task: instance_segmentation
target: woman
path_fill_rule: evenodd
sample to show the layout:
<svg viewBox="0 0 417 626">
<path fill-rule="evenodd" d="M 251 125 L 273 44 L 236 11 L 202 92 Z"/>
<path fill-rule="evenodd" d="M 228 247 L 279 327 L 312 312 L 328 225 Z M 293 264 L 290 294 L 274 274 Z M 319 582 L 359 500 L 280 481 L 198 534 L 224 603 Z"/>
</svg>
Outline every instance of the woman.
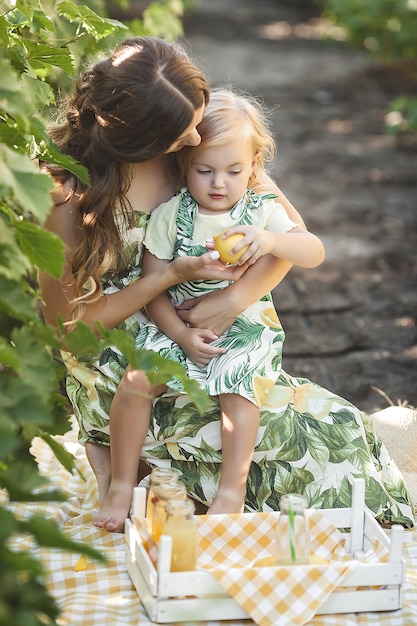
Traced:
<svg viewBox="0 0 417 626">
<path fill-rule="evenodd" d="M 55 205 L 46 226 L 62 237 L 67 247 L 67 265 L 60 282 L 42 273 L 40 280 L 46 322 L 55 323 L 58 315 L 68 322 L 79 319 L 91 324 L 99 321 L 108 328 L 120 327 L 135 337 L 145 319 L 138 310 L 171 285 L 194 277 L 238 279 L 230 287 L 191 304 L 192 309 L 179 312 L 186 322 L 220 335 L 244 309 L 260 298 L 282 280 L 291 264 L 266 255 L 240 277 L 241 270 L 224 269 L 206 257 L 179 259 L 162 273 L 136 281 L 140 274 L 143 237 L 151 210 L 171 197 L 176 187 L 169 156 L 186 145 L 197 145 L 200 140 L 197 130 L 208 98 L 208 86 L 202 73 L 178 47 L 153 38 L 137 38 L 123 42 L 110 57 L 96 64 L 78 79 L 63 122 L 51 129 L 51 137 L 61 150 L 81 162 L 90 172 L 90 187 L 83 186 L 69 173 L 50 166 L 49 170 L 57 182 Z M 341 506 L 350 504 L 350 477 L 363 474 L 367 482 L 368 502 L 379 519 L 413 525 L 411 505 L 400 478 L 391 476 L 387 455 L 364 416 L 347 402 L 308 382 L 282 375 L 268 395 L 260 388 L 257 393 L 262 400 L 259 436 L 248 480 L 246 507 L 254 510 L 277 509 L 280 495 L 286 491 L 301 491 L 308 495 L 311 506 Z M 141 456 L 149 465 L 172 464 L 180 468 L 190 494 L 207 505 L 214 497 L 221 459 L 218 405 L 214 400 L 209 413 L 201 423 L 194 406 L 186 396 L 164 395 L 155 401 L 150 430 Z M 62 354 L 69 371 L 67 390 L 80 426 L 80 438 L 97 479 L 101 502 L 108 492 L 111 474 L 108 417 L 111 401 L 127 362 L 123 354 L 109 348 L 96 358 L 78 361 L 68 354 Z M 299 214 L 279 191 L 279 200 L 295 223 L 301 223 Z M 397 501 L 389 494 L 383 480 L 402 495 Z"/>
</svg>

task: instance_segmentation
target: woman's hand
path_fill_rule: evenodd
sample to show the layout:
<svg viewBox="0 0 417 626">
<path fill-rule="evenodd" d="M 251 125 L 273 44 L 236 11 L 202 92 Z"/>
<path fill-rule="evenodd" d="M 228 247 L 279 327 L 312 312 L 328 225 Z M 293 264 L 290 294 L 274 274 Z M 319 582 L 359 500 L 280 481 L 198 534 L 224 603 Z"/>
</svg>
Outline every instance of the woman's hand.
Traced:
<svg viewBox="0 0 417 626">
<path fill-rule="evenodd" d="M 229 328 L 241 312 L 241 307 L 238 299 L 230 296 L 229 288 L 216 291 L 200 297 L 185 301 L 180 305 L 176 309 L 178 315 L 181 319 L 192 327 L 209 329 L 218 336 L 219 336 Z"/>
<path fill-rule="evenodd" d="M 169 266 L 170 270 L 174 272 L 176 277 L 175 283 L 179 283 L 191 280 L 222 280 L 237 281 L 248 268 L 245 264 L 238 266 L 225 266 L 219 259 L 219 253 L 214 250 L 206 253 L 198 257 L 188 256 L 177 257 Z"/>
<path fill-rule="evenodd" d="M 186 301 L 177 308 L 177 314 L 185 322 L 194 327 L 209 329 L 217 335 L 221 335 L 234 321 L 242 311 L 262 297 L 280 283 L 291 268 L 291 263 L 275 258 L 270 255 L 266 255 L 261 258 L 245 272 L 241 279 L 224 289 L 210 293 L 202 297 Z"/>
</svg>

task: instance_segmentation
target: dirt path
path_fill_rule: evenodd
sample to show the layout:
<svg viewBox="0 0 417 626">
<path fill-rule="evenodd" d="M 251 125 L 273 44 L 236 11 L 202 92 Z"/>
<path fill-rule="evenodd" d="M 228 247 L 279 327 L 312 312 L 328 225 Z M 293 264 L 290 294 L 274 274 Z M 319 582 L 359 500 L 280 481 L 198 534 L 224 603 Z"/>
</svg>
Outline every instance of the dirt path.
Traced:
<svg viewBox="0 0 417 626">
<path fill-rule="evenodd" d="M 294 269 L 274 294 L 276 306 L 287 333 L 284 355 L 284 368 L 290 373 L 305 376 L 335 391 L 369 412 L 387 406 L 387 400 L 372 387 L 382 390 L 393 402 L 406 401 L 417 407 L 417 337 L 416 322 L 417 298 L 417 138 L 397 140 L 384 135 L 384 115 L 391 100 L 401 92 L 417 90 L 396 72 L 388 72 L 340 42 L 330 43 L 322 41 L 317 33 L 318 26 L 302 1 L 256 0 L 201 0 L 196 8 L 185 16 L 185 34 L 193 54 L 207 71 L 214 85 L 232 83 L 264 98 L 267 105 L 274 108 L 273 120 L 279 151 L 273 173 L 283 190 L 303 215 L 309 227 L 325 241 L 327 252 L 326 262 L 316 270 Z"/>
</svg>

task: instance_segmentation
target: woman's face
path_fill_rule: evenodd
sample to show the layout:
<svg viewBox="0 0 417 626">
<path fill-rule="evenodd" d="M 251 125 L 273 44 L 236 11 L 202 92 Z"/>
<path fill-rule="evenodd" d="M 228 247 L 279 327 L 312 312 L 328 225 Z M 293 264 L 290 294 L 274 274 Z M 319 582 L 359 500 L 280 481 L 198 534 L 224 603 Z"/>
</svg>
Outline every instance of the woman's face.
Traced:
<svg viewBox="0 0 417 626">
<path fill-rule="evenodd" d="M 183 148 L 185 146 L 196 146 L 200 144 L 201 138 L 198 132 L 196 127 L 201 121 L 203 116 L 205 105 L 201 105 L 203 106 L 196 110 L 193 120 L 189 126 L 174 143 L 170 146 L 166 152 L 166 154 L 176 152 Z"/>
</svg>

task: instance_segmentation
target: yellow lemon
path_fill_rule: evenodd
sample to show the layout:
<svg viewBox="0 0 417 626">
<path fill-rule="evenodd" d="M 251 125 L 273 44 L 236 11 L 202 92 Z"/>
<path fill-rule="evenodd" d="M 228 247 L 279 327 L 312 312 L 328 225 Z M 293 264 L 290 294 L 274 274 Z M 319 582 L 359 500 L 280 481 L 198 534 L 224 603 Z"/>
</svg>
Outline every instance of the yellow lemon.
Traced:
<svg viewBox="0 0 417 626">
<path fill-rule="evenodd" d="M 74 567 L 74 571 L 77 572 L 86 570 L 87 566 L 87 562 L 86 557 L 85 555 L 81 555 L 78 560 Z"/>
<path fill-rule="evenodd" d="M 220 260 L 225 264 L 236 264 L 246 251 L 248 246 L 245 247 L 236 254 L 230 254 L 230 252 L 233 248 L 244 236 L 243 234 L 237 233 L 230 236 L 225 239 L 222 239 L 222 236 L 225 231 L 218 234 L 213 236 L 214 245 L 215 249 L 219 252 L 220 256 Z"/>
</svg>

